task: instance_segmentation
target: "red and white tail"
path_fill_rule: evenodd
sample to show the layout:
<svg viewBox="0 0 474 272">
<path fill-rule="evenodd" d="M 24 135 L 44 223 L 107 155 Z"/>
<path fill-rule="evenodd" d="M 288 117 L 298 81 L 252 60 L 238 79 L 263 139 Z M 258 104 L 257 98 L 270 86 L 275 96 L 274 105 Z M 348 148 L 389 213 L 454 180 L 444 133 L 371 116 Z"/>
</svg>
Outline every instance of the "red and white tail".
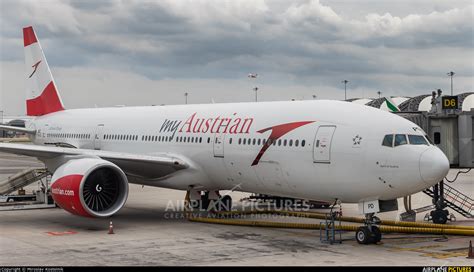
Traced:
<svg viewBox="0 0 474 272">
<path fill-rule="evenodd" d="M 31 26 L 23 28 L 24 46 L 25 55 L 27 90 L 26 102 L 27 114 L 29 116 L 40 116 L 50 113 L 64 110 L 62 102 L 42 49 L 40 44 L 32 27 Z"/>
</svg>

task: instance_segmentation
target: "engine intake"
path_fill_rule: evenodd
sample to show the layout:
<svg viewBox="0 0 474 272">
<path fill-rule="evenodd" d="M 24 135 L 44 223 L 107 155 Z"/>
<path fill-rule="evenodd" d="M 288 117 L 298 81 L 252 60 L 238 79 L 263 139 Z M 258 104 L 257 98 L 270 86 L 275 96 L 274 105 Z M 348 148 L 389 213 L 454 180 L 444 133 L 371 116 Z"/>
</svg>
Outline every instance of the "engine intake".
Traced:
<svg viewBox="0 0 474 272">
<path fill-rule="evenodd" d="M 113 215 L 122 208 L 125 203 L 128 196 L 128 181 L 126 175 L 119 167 L 112 163 L 101 159 L 91 158 L 82 158 L 68 161 L 57 169 L 53 175 L 51 188 L 53 198 L 60 207 L 76 215 L 95 217 L 107 217 Z"/>
</svg>

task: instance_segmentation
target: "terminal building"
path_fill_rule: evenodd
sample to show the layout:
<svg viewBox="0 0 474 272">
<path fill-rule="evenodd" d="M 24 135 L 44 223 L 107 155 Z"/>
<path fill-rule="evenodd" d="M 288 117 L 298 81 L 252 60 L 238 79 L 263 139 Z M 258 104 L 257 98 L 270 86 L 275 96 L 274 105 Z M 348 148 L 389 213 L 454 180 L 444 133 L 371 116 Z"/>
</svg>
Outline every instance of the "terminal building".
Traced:
<svg viewBox="0 0 474 272">
<path fill-rule="evenodd" d="M 391 101 L 398 107 L 399 111 L 394 113 L 406 118 L 420 126 L 429 136 L 433 143 L 437 145 L 447 156 L 452 167 L 474 167 L 474 92 L 467 92 L 453 96 L 448 96 L 434 97 L 428 94 L 414 97 L 390 97 Z M 390 111 L 386 98 L 381 98 L 373 99 L 361 98 L 351 99 L 346 101 L 374 107 L 384 110 Z M 438 103 L 432 104 L 433 99 Z"/>
</svg>

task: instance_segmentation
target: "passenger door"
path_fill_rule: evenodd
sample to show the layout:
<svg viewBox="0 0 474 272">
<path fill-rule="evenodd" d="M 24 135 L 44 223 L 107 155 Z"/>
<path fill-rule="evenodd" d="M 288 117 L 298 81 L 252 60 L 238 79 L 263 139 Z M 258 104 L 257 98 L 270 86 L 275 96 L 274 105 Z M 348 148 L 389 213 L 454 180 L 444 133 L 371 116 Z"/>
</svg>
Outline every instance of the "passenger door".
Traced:
<svg viewBox="0 0 474 272">
<path fill-rule="evenodd" d="M 336 126 L 320 126 L 317 131 L 315 139 L 313 145 L 313 161 L 316 163 L 330 163 L 331 159 L 331 145 L 334 132 L 335 132 Z"/>
</svg>

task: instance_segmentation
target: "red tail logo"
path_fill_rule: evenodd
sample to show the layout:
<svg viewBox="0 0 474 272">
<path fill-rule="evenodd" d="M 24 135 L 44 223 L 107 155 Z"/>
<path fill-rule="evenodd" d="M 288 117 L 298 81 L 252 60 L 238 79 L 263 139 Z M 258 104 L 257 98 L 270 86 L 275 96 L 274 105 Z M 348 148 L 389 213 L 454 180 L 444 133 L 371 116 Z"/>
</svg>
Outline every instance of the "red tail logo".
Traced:
<svg viewBox="0 0 474 272">
<path fill-rule="evenodd" d="M 38 66 L 41 62 L 41 60 L 39 61 L 32 66 L 33 69 L 34 67 L 34 69 L 30 76 L 28 77 L 31 78 L 36 71 Z"/>
<path fill-rule="evenodd" d="M 301 122 L 296 122 L 283 124 L 267 128 L 257 131 L 259 133 L 263 133 L 269 130 L 271 130 L 272 131 L 267 141 L 265 141 L 263 146 L 254 160 L 252 164 L 252 166 L 257 165 L 259 162 L 261 158 L 266 151 L 275 141 L 289 132 L 297 128 L 305 125 L 311 123 L 316 122 L 314 121 L 303 121 Z"/>
</svg>

